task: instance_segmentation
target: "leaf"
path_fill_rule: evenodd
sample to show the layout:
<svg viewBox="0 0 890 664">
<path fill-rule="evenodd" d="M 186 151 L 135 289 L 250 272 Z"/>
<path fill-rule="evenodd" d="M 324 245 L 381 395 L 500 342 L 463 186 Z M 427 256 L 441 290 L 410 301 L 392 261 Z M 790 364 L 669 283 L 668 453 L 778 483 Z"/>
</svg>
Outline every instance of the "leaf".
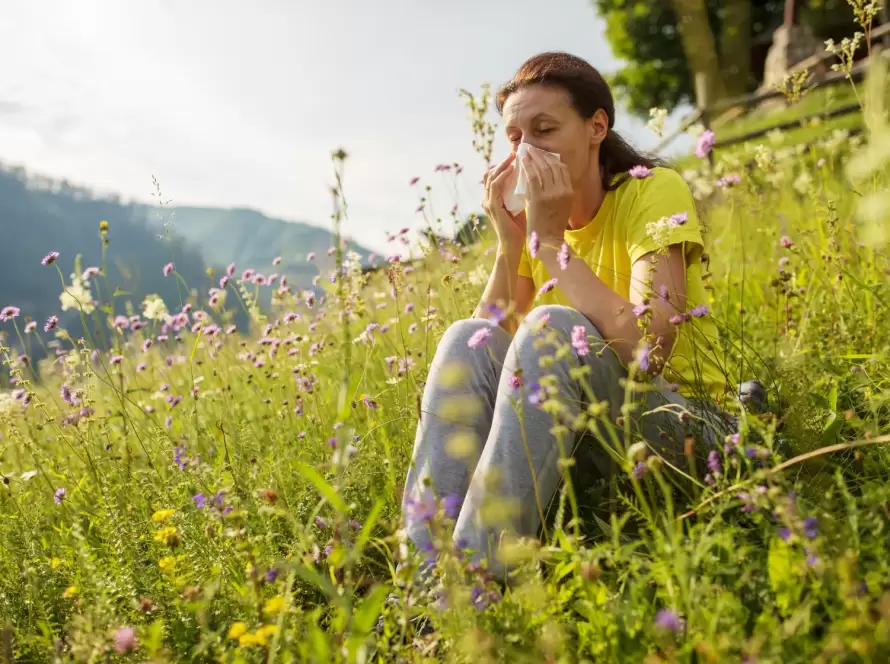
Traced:
<svg viewBox="0 0 890 664">
<path fill-rule="evenodd" d="M 375 623 L 383 607 L 388 591 L 386 585 L 378 585 L 371 592 L 361 603 L 357 608 L 354 615 L 353 624 L 353 633 L 359 635 L 363 636 L 368 634 Z"/>
<path fill-rule="evenodd" d="M 837 412 L 830 412 L 827 418 L 823 430 L 823 445 L 827 445 L 835 443 L 844 424 L 844 419 L 838 416 Z"/>
<path fill-rule="evenodd" d="M 297 466 L 300 473 L 314 484 L 322 496 L 339 512 L 345 514 L 347 511 L 346 503 L 333 486 L 331 485 L 312 467 L 302 463 L 298 463 Z"/>
<path fill-rule="evenodd" d="M 793 565 L 793 549 L 780 538 L 776 537 L 771 540 L 768 556 L 768 574 L 771 588 L 775 594 L 777 606 L 783 614 L 787 615 L 791 607 L 796 604 L 800 594 L 801 586 Z"/>
<path fill-rule="evenodd" d="M 594 517 L 598 525 L 607 538 L 612 539 L 613 535 L 613 531 L 611 527 L 604 521 L 600 518 L 594 514 Z"/>
</svg>

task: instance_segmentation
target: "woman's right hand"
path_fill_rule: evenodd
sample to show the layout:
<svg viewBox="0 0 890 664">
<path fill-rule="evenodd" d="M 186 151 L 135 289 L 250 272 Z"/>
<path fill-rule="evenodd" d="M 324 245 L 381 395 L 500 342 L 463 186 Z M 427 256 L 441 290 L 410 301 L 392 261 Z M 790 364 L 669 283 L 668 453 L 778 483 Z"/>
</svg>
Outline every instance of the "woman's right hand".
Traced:
<svg viewBox="0 0 890 664">
<path fill-rule="evenodd" d="M 526 222 L 524 210 L 515 215 L 511 214 L 505 207 L 503 191 L 505 183 L 515 167 L 515 154 L 511 153 L 505 160 L 485 173 L 483 177 L 483 182 L 485 186 L 485 194 L 483 202 L 483 209 L 493 225 L 500 244 L 509 252 L 520 251 L 524 245 L 526 232 Z"/>
</svg>

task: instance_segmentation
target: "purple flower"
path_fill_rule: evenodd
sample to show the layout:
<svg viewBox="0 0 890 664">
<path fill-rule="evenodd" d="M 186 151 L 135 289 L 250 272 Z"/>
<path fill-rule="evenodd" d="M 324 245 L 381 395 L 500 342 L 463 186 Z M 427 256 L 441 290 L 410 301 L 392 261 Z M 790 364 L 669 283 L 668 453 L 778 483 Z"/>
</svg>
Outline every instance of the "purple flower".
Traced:
<svg viewBox="0 0 890 664">
<path fill-rule="evenodd" d="M 443 503 L 446 515 L 452 519 L 457 519 L 463 499 L 459 494 L 450 494 L 444 498 Z"/>
<path fill-rule="evenodd" d="M 540 243 L 538 235 L 534 230 L 529 236 L 528 243 L 528 247 L 529 253 L 532 258 L 536 257 L 540 247 Z"/>
<path fill-rule="evenodd" d="M 519 376 L 514 374 L 515 375 L 510 376 L 509 380 L 509 384 L 511 388 L 515 390 L 519 389 L 522 384 L 522 380 Z"/>
<path fill-rule="evenodd" d="M 487 307 L 489 314 L 489 319 L 496 324 L 498 324 L 504 320 L 506 316 L 506 312 L 495 304 L 489 304 Z"/>
<path fill-rule="evenodd" d="M 186 467 L 186 455 L 185 457 L 186 448 L 184 444 L 179 444 L 174 447 L 174 463 L 178 466 L 180 470 L 184 470 Z"/>
<path fill-rule="evenodd" d="M 657 614 L 655 620 L 655 626 L 666 631 L 679 632 L 682 628 L 682 622 L 676 612 L 668 609 L 662 609 Z"/>
<path fill-rule="evenodd" d="M 654 175 L 652 171 L 647 167 L 643 165 L 636 165 L 628 170 L 628 175 L 633 178 L 638 179 L 644 179 L 650 177 Z"/>
<path fill-rule="evenodd" d="M 689 313 L 690 316 L 694 318 L 701 318 L 709 314 L 710 310 L 708 305 L 698 305 L 692 309 Z"/>
<path fill-rule="evenodd" d="M 646 304 L 641 304 L 634 306 L 632 310 L 635 316 L 641 317 L 651 310 L 650 306 Z"/>
<path fill-rule="evenodd" d="M 162 273 L 164 277 L 168 276 L 173 273 L 174 269 L 174 266 L 172 262 L 166 264 L 162 269 Z"/>
<path fill-rule="evenodd" d="M 649 354 L 651 350 L 651 345 L 648 342 L 636 350 L 635 357 L 641 371 L 645 372 L 649 371 L 650 365 L 649 358 Z"/>
<path fill-rule="evenodd" d="M 720 178 L 717 182 L 717 186 L 724 189 L 728 189 L 735 185 L 740 183 L 740 176 L 736 175 L 729 175 Z"/>
<path fill-rule="evenodd" d="M 120 364 L 123 360 L 123 356 L 119 355 L 115 355 L 110 358 L 110 364 L 112 365 L 116 365 Z"/>
<path fill-rule="evenodd" d="M 672 228 L 684 225 L 688 220 L 688 212 L 681 212 L 673 215 L 669 217 L 668 222 L 668 226 Z"/>
<path fill-rule="evenodd" d="M 266 573 L 264 578 L 266 582 L 271 584 L 275 582 L 278 576 L 279 572 L 275 568 L 270 568 Z"/>
<path fill-rule="evenodd" d="M 67 384 L 63 384 L 60 389 L 60 395 L 63 400 L 70 405 L 76 405 L 75 402 L 74 397 L 68 385 Z"/>
<path fill-rule="evenodd" d="M 632 474 L 634 478 L 639 481 L 647 474 L 648 468 L 644 462 L 638 462 L 632 470 Z"/>
<path fill-rule="evenodd" d="M 357 532 L 361 530 L 362 528 L 362 524 L 358 521 L 354 519 L 349 519 L 348 524 L 352 530 Z"/>
<path fill-rule="evenodd" d="M 127 654 L 133 651 L 137 645 L 137 641 L 135 631 L 132 627 L 123 627 L 116 632 L 114 637 L 115 643 L 115 651 L 119 654 Z"/>
<path fill-rule="evenodd" d="M 44 332 L 48 332 L 55 328 L 58 324 L 59 320 L 57 316 L 51 315 L 47 320 L 44 326 Z"/>
<path fill-rule="evenodd" d="M 306 257 L 306 260 L 311 262 L 312 261 L 315 259 L 315 253 L 313 252 L 309 252 Z"/>
<path fill-rule="evenodd" d="M 541 386 L 537 381 L 534 381 L 528 385 L 529 391 L 528 400 L 531 405 L 538 405 L 546 398 L 546 396 Z"/>
<path fill-rule="evenodd" d="M 16 307 L 12 306 L 5 306 L 0 312 L 0 321 L 8 321 L 19 316 L 20 314 L 20 309 Z"/>
<path fill-rule="evenodd" d="M 26 334 L 28 334 L 32 332 L 36 329 L 37 325 L 38 324 L 34 321 L 29 321 L 24 328 L 25 335 Z"/>
<path fill-rule="evenodd" d="M 54 264 L 58 257 L 59 257 L 59 253 L 55 251 L 51 251 L 45 255 L 41 261 L 41 265 L 49 265 Z"/>
<path fill-rule="evenodd" d="M 807 554 L 806 561 L 809 566 L 814 567 L 818 562 L 818 558 L 815 553 L 811 549 L 806 551 Z"/>
<path fill-rule="evenodd" d="M 148 367 L 147 363 L 143 362 L 137 365 L 136 370 L 137 372 L 141 372 L 146 370 Z"/>
<path fill-rule="evenodd" d="M 473 334 L 468 341 L 468 346 L 472 349 L 477 349 L 486 345 L 491 337 L 491 327 L 482 327 Z"/>
<path fill-rule="evenodd" d="M 569 247 L 568 247 L 567 243 L 563 242 L 559 251 L 557 255 L 558 262 L 561 270 L 565 271 L 567 268 L 569 263 L 570 257 Z"/>
<path fill-rule="evenodd" d="M 810 517 L 805 520 L 803 526 L 806 537 L 810 539 L 815 539 L 818 535 L 818 519 L 814 517 Z"/>
<path fill-rule="evenodd" d="M 701 134 L 699 138 L 694 152 L 695 156 L 702 159 L 708 156 L 712 149 L 715 143 L 715 133 L 711 130 L 707 129 Z"/>
<path fill-rule="evenodd" d="M 316 526 L 320 529 L 327 529 L 328 527 L 327 521 L 322 517 L 320 516 L 316 516 L 315 518 L 315 522 Z"/>
<path fill-rule="evenodd" d="M 586 327 L 580 325 L 573 326 L 571 337 L 571 344 L 579 356 L 586 356 L 589 352 L 589 345 L 587 339 Z"/>
<path fill-rule="evenodd" d="M 194 502 L 197 509 L 201 509 L 205 508 L 206 504 L 206 497 L 203 493 L 195 494 L 192 499 Z"/>
<path fill-rule="evenodd" d="M 60 505 L 65 500 L 67 492 L 65 488 L 58 488 L 54 493 L 53 497 L 55 504 Z"/>
<path fill-rule="evenodd" d="M 790 237 L 786 236 L 782 236 L 780 239 L 780 244 L 783 248 L 790 249 L 793 245 L 793 241 Z"/>
<path fill-rule="evenodd" d="M 99 274 L 100 270 L 98 267 L 92 266 L 85 269 L 82 275 L 83 280 L 86 281 L 90 279 L 90 278 Z"/>
<path fill-rule="evenodd" d="M 790 529 L 786 527 L 781 527 L 778 532 L 778 536 L 785 542 L 788 542 L 791 538 L 791 533 Z"/>
<path fill-rule="evenodd" d="M 685 320 L 684 316 L 679 314 L 675 314 L 669 318 L 669 323 L 673 325 L 678 325 L 682 324 Z"/>
<path fill-rule="evenodd" d="M 551 291 L 554 289 L 558 282 L 558 278 L 552 278 L 543 284 L 538 291 L 537 295 L 542 295 Z"/>
<path fill-rule="evenodd" d="M 405 502 L 405 511 L 407 519 L 412 522 L 429 521 L 433 519 L 437 511 L 437 505 L 432 492 L 428 488 L 420 498 L 408 497 Z"/>
<path fill-rule="evenodd" d="M 721 470 L 719 455 L 716 450 L 710 450 L 707 463 L 708 467 L 714 475 L 719 475 Z"/>
</svg>

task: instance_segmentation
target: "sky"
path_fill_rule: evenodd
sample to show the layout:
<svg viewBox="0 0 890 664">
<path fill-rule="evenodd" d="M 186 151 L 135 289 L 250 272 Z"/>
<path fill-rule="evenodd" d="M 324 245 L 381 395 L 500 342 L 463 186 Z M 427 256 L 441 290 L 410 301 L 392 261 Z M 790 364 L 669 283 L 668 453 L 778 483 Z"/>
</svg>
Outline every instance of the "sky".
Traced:
<svg viewBox="0 0 890 664">
<path fill-rule="evenodd" d="M 416 211 L 419 194 L 407 184 L 415 175 L 433 186 L 433 211 L 444 219 L 455 202 L 463 215 L 480 210 L 484 161 L 473 149 L 471 125 L 460 87 L 477 93 L 484 82 L 496 89 L 530 56 L 550 49 L 578 54 L 605 73 L 619 69 L 590 0 L 265 0 L 256 3 L 239 0 L 5 0 L 0 32 L 0 59 L 6 66 L 0 81 L 0 161 L 127 199 L 151 202 L 154 176 L 172 204 L 256 208 L 271 216 L 330 227 L 333 149 L 343 148 L 348 154 L 344 181 L 349 217 L 342 230 L 353 239 L 374 250 L 385 251 L 384 234 L 406 226 L 415 230 L 427 224 Z M 659 139 L 641 123 L 619 112 L 615 127 L 640 148 L 652 147 Z M 457 162 L 465 168 L 456 186 L 434 168 L 437 164 Z M 493 158 L 504 158 L 508 148 L 497 113 L 491 112 L 498 131 Z"/>
</svg>

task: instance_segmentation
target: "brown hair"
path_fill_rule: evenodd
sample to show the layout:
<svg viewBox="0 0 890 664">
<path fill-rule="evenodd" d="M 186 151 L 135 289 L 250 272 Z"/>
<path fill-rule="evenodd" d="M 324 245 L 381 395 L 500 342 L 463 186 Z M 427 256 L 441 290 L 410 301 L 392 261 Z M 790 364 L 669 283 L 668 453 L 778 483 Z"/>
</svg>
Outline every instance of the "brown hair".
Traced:
<svg viewBox="0 0 890 664">
<path fill-rule="evenodd" d="M 581 58 L 562 52 L 545 52 L 528 59 L 517 71 L 511 80 L 499 89 L 496 96 L 496 109 L 502 114 L 504 105 L 511 94 L 521 89 L 534 85 L 548 85 L 565 90 L 570 96 L 574 107 L 581 117 L 589 120 L 598 109 L 603 109 L 608 117 L 608 132 L 600 147 L 599 157 L 604 191 L 615 190 L 627 177 L 627 171 L 638 164 L 651 168 L 663 165 L 657 158 L 647 156 L 637 151 L 612 129 L 615 119 L 615 104 L 610 88 L 598 70 Z M 625 175 L 615 181 L 617 174 Z"/>
</svg>

